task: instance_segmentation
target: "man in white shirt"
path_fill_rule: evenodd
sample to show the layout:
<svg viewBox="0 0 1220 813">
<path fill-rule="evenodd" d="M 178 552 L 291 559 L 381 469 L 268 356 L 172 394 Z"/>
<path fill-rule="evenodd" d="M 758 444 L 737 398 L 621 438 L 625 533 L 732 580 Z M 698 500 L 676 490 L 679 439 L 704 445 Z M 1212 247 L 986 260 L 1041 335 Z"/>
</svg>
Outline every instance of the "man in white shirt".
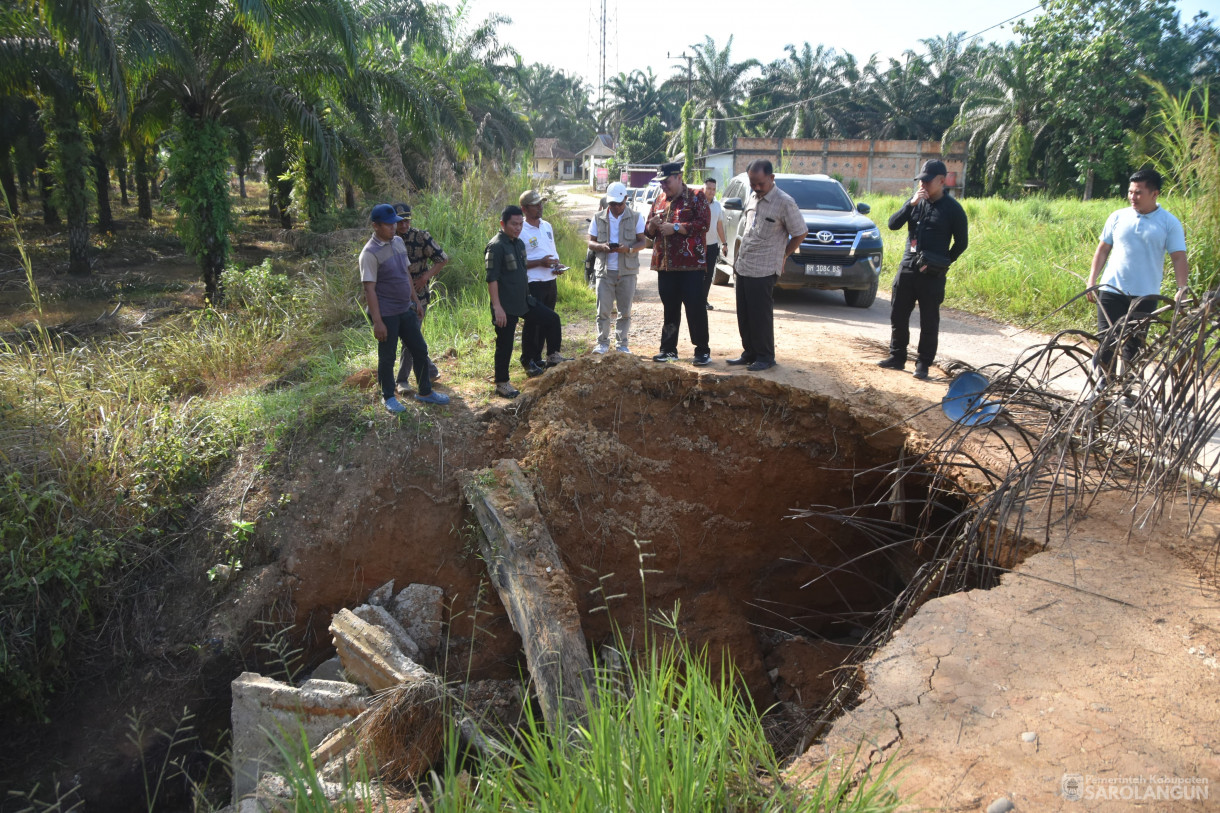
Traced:
<svg viewBox="0 0 1220 813">
<path fill-rule="evenodd" d="M 529 294 L 551 310 L 555 310 L 557 299 L 557 277 L 564 272 L 559 260 L 552 224 L 540 218 L 547 199 L 535 190 L 527 190 L 519 196 L 519 202 L 524 214 L 524 222 L 520 236 L 526 247 L 528 288 Z M 546 364 L 542 360 L 544 334 L 538 326 L 531 327 L 527 325 L 523 329 L 522 343 L 523 355 L 538 368 L 554 366 L 570 359 L 561 355 L 559 346 L 547 347 Z"/>
<path fill-rule="evenodd" d="M 1175 273 L 1178 301 L 1188 292 L 1189 272 L 1183 226 L 1178 219 L 1157 204 L 1162 178 L 1156 170 L 1142 169 L 1129 177 L 1128 199 L 1131 206 L 1114 212 L 1107 219 L 1092 261 L 1086 296 L 1098 305 L 1098 329 L 1102 337 L 1094 362 L 1103 378 L 1114 374 L 1114 353 L 1121 336 L 1121 354 L 1125 362 L 1131 362 L 1142 348 L 1148 324 L 1132 328 L 1126 323 L 1144 319 L 1155 310 L 1155 296 L 1160 294 L 1168 255 Z"/>
<path fill-rule="evenodd" d="M 709 206 L 711 219 L 706 237 L 707 269 L 704 280 L 705 302 L 707 310 L 713 310 L 711 303 L 707 301 L 714 278 L 715 269 L 722 246 L 726 240 L 722 216 L 722 205 L 716 200 L 717 188 L 717 180 L 713 177 L 705 180 L 704 187 L 704 194 Z"/>
<path fill-rule="evenodd" d="M 629 333 L 632 304 L 638 278 L 639 254 L 646 244 L 644 235 L 645 223 L 643 214 L 634 212 L 626 203 L 627 187 L 621 181 L 608 186 L 606 197 L 608 205 L 590 222 L 588 242 L 590 248 L 595 254 L 595 276 L 597 284 L 598 338 L 593 353 L 604 354 L 609 350 L 609 333 L 611 309 L 616 307 L 619 315 L 615 325 L 617 349 L 629 354 Z"/>
</svg>

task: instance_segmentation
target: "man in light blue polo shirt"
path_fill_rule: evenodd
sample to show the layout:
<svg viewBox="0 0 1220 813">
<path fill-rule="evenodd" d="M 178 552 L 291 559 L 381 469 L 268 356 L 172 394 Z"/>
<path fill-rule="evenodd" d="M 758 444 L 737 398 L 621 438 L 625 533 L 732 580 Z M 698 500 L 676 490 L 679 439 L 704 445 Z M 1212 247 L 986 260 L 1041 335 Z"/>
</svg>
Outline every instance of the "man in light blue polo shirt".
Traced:
<svg viewBox="0 0 1220 813">
<path fill-rule="evenodd" d="M 1144 318 L 1156 308 L 1155 295 L 1161 294 L 1166 254 L 1171 259 L 1177 286 L 1176 299 L 1181 300 L 1188 290 L 1188 269 L 1184 231 L 1180 220 L 1156 204 L 1162 184 L 1161 175 L 1153 169 L 1141 169 L 1129 177 L 1128 199 L 1132 206 L 1113 212 L 1107 220 L 1093 258 L 1086 297 L 1098 305 L 1098 329 L 1103 335 L 1094 361 L 1103 376 L 1112 375 L 1114 350 L 1127 318 Z M 1146 322 L 1144 328 L 1128 329 L 1122 345 L 1121 354 L 1125 362 L 1130 362 L 1142 348 L 1146 334 Z"/>
</svg>

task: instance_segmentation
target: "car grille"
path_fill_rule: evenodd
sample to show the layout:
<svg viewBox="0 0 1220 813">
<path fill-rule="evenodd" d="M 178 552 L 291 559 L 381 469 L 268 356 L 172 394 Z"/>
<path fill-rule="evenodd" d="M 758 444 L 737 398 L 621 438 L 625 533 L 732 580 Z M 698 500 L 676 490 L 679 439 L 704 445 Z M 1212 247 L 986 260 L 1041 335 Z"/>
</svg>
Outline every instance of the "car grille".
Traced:
<svg viewBox="0 0 1220 813">
<path fill-rule="evenodd" d="M 830 248 L 851 249 L 856 239 L 857 230 L 853 229 L 844 230 L 832 229 L 824 230 L 811 230 L 806 236 L 802 244 L 801 249 L 824 250 Z M 829 235 L 829 240 L 820 239 Z"/>
</svg>

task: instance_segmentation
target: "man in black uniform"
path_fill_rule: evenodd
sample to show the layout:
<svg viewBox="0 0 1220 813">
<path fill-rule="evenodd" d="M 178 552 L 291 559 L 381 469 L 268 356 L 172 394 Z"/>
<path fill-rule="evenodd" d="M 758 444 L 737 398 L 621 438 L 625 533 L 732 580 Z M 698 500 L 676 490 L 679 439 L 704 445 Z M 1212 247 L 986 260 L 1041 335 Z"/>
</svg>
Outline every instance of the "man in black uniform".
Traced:
<svg viewBox="0 0 1220 813">
<path fill-rule="evenodd" d="M 906 224 L 908 231 L 907 246 L 892 288 L 891 333 L 890 355 L 877 364 L 882 368 L 900 370 L 905 367 L 910 336 L 909 319 L 917 303 L 920 311 L 920 332 L 914 377 L 925 380 L 938 350 L 939 307 L 944 298 L 946 275 L 951 264 L 966 250 L 968 243 L 968 226 L 966 214 L 960 204 L 945 191 L 946 166 L 942 161 L 933 159 L 925 162 L 918 177 L 919 188 L 908 202 L 889 219 L 889 228 L 896 231 Z"/>
<path fill-rule="evenodd" d="M 509 382 L 509 362 L 512 354 L 516 326 L 519 318 L 524 320 L 522 362 L 529 377 L 539 375 L 545 370 L 532 362 L 536 352 L 531 342 L 535 336 L 558 349 L 561 341 L 561 326 L 559 316 L 528 293 L 526 247 L 520 236 L 524 223 L 523 211 L 519 206 L 511 205 L 502 210 L 501 229 L 487 245 L 485 251 L 486 277 L 496 338 L 494 357 L 494 378 L 497 395 L 514 399 L 520 392 Z"/>
</svg>

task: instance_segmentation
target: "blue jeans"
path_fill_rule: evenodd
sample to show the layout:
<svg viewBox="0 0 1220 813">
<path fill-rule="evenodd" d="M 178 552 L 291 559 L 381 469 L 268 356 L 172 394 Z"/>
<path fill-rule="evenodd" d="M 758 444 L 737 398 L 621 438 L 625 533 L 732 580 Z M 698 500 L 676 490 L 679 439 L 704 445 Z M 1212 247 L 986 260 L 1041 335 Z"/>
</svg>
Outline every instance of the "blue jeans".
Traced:
<svg viewBox="0 0 1220 813">
<path fill-rule="evenodd" d="M 413 309 L 404 313 L 381 317 L 387 329 L 386 340 L 378 342 L 378 381 L 384 399 L 395 396 L 395 368 L 399 340 L 410 353 L 420 395 L 428 395 L 431 391 L 428 349 L 420 328 L 420 321 Z"/>
</svg>

